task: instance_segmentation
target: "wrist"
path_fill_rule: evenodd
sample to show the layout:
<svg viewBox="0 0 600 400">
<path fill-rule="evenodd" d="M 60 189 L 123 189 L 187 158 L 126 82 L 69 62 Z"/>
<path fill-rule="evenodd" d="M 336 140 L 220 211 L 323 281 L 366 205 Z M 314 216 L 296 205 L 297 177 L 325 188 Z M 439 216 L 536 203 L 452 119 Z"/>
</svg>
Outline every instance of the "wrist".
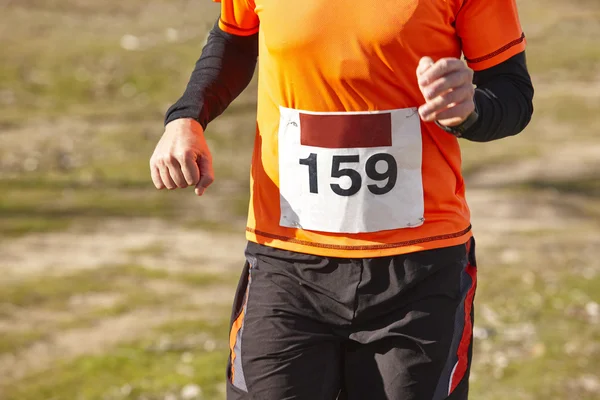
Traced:
<svg viewBox="0 0 600 400">
<path fill-rule="evenodd" d="M 176 121 L 180 120 L 195 121 L 201 125 L 203 129 L 207 128 L 200 122 L 199 114 L 198 110 L 187 107 L 180 107 L 176 104 L 170 107 L 165 116 L 164 122 L 164 126 Z"/>
<path fill-rule="evenodd" d="M 466 131 L 476 124 L 479 119 L 479 115 L 476 108 L 464 121 L 457 125 L 453 126 L 447 126 L 442 124 L 436 120 L 435 123 L 436 125 L 446 132 L 451 134 L 459 138 L 463 136 Z"/>
<path fill-rule="evenodd" d="M 204 135 L 204 129 L 200 123 L 196 119 L 188 117 L 183 117 L 172 120 L 165 125 L 165 131 L 178 132 L 194 132 L 195 134 Z"/>
<path fill-rule="evenodd" d="M 199 124 L 197 120 L 193 118 L 189 117 L 177 117 L 179 118 L 174 118 L 168 121 L 166 125 L 192 125 Z"/>
</svg>

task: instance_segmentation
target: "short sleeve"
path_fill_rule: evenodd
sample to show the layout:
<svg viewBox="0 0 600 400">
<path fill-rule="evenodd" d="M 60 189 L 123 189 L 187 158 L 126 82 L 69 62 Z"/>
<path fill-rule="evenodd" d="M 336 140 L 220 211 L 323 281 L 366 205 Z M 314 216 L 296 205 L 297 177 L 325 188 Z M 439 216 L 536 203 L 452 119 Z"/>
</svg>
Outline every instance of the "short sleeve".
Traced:
<svg viewBox="0 0 600 400">
<path fill-rule="evenodd" d="M 476 71 L 490 68 L 525 50 L 526 43 L 525 36 L 521 27 L 515 0 L 465 0 L 456 18 L 456 31 L 462 42 L 463 53 L 469 66 Z"/>
<path fill-rule="evenodd" d="M 221 14 L 219 22 L 219 27 L 224 31 L 231 34 L 241 36 L 249 36 L 258 32 L 259 28 L 259 19 L 255 11 L 255 7 L 254 0 L 214 0 L 212 1 L 221 3 Z"/>
</svg>

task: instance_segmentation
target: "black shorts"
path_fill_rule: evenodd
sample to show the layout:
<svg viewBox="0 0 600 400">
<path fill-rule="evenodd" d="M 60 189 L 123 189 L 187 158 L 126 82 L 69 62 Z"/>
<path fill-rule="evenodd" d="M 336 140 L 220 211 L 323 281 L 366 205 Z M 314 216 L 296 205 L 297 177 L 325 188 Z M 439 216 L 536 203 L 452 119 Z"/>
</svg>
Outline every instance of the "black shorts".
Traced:
<svg viewBox="0 0 600 400">
<path fill-rule="evenodd" d="M 474 244 L 472 240 L 463 245 L 397 256 L 366 259 L 331 258 L 290 252 L 249 243 L 246 252 L 247 261 L 241 278 L 234 303 L 230 336 L 230 356 L 227 371 L 227 399 L 284 400 L 332 400 L 337 399 L 360 400 L 420 400 L 467 399 L 472 345 L 473 305 L 476 283 Z"/>
</svg>

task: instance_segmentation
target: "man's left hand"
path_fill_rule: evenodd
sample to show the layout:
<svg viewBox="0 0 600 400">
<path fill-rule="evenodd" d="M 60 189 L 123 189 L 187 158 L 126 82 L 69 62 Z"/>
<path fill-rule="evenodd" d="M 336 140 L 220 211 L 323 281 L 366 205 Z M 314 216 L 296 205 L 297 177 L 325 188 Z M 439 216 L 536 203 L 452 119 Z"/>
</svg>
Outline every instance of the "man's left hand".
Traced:
<svg viewBox="0 0 600 400">
<path fill-rule="evenodd" d="M 475 109 L 474 99 L 473 72 L 464 62 L 456 58 L 443 58 L 434 63 L 430 57 L 423 57 L 420 61 L 417 71 L 418 84 L 427 103 L 419 107 L 419 113 L 423 121 L 430 122 L 437 120 L 440 124 L 450 127 L 460 125 Z"/>
</svg>

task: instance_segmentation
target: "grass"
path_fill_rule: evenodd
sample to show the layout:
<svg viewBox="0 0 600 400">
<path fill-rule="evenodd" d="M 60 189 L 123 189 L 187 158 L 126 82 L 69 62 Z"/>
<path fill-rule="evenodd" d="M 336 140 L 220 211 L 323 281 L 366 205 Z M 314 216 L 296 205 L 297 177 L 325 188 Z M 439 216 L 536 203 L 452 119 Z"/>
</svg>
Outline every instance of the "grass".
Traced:
<svg viewBox="0 0 600 400">
<path fill-rule="evenodd" d="M 521 19 L 528 41 L 528 63 L 536 76 L 561 77 L 567 76 L 574 80 L 588 80 L 595 77 L 598 63 L 600 63 L 600 49 L 596 46 L 594 38 L 600 31 L 600 27 L 597 23 L 600 12 L 600 8 L 595 0 L 584 0 L 566 3 L 556 0 L 542 2 L 536 1 L 518 0 Z"/>
<path fill-rule="evenodd" d="M 521 189 L 528 190 L 546 190 L 551 189 L 563 194 L 575 194 L 587 197 L 596 198 L 600 198 L 600 176 L 591 176 L 572 179 L 557 180 L 549 179 L 543 180 L 537 179 L 524 182 L 520 185 Z"/>
<path fill-rule="evenodd" d="M 30 307 L 55 309 L 68 308 L 69 301 L 74 295 L 117 291 L 136 288 L 142 283 L 150 279 L 160 279 L 169 276 L 165 272 L 152 270 L 135 266 L 111 266 L 89 270 L 79 271 L 72 274 L 61 276 L 40 276 L 2 286 L 0 292 L 0 303 L 7 303 L 17 307 L 24 308 Z"/>
<path fill-rule="evenodd" d="M 180 12 L 187 7 L 183 1 L 169 7 L 168 2 L 154 0 L 151 4 L 136 2 L 139 7 L 163 13 L 165 18 L 176 15 L 181 22 L 179 29 L 187 46 L 174 46 L 165 33 L 171 25 L 164 23 L 162 29 L 156 26 L 156 15 L 137 15 L 137 24 L 131 24 L 132 13 L 113 1 L 102 7 L 103 12 L 91 11 L 89 6 L 81 7 L 81 1 L 66 0 L 57 2 L 61 7 L 20 4 L 12 4 L 4 8 L 4 16 L 26 27 L 16 26 L 17 31 L 1 35 L 7 53 L 15 55 L 2 62 L 0 87 L 11 92 L 14 99 L 3 114 L 3 119 L 14 121 L 27 113 L 45 117 L 61 115 L 114 115 L 132 112 L 158 119 L 164 110 L 164 99 L 175 97 L 185 81 L 179 67 L 190 57 L 198 54 L 198 38 L 210 25 L 206 17 L 195 15 L 195 23 L 201 28 L 190 34 L 185 32 L 185 26 L 193 20 L 192 16 Z M 122 45 L 125 34 L 137 38 L 143 47 L 138 50 L 129 50 Z M 24 36 L 32 37 L 27 42 L 19 39 Z M 69 40 L 76 31 L 78 40 Z M 29 103 L 29 111 L 19 105 Z M 70 43 L 66 47 L 59 43 Z M 169 57 L 163 55 L 168 51 Z"/>
<path fill-rule="evenodd" d="M 115 292 L 128 296 L 125 304 L 137 304 L 133 299 L 137 298 L 142 299 L 146 298 L 144 284 L 153 281 L 169 281 L 192 287 L 203 287 L 230 283 L 233 277 L 226 274 L 192 272 L 171 272 L 160 269 L 153 269 L 132 265 L 102 267 L 89 270 L 78 271 L 68 275 L 52 276 L 41 276 L 9 283 L 4 285 L 0 283 L 0 304 L 4 303 L 21 308 L 34 307 L 38 308 L 59 309 L 68 308 L 70 299 L 79 294 L 110 293 Z M 146 293 L 156 298 L 156 294 Z M 165 299 L 157 299 L 158 302 Z"/>
<path fill-rule="evenodd" d="M 28 327 L 16 330 L 0 331 L 0 355 L 8 353 L 18 354 L 19 351 L 62 331 L 92 326 L 101 320 L 151 308 L 171 309 L 191 313 L 197 313 L 197 307 L 188 303 L 186 293 L 217 285 L 231 286 L 236 277 L 225 274 L 181 272 L 170 272 L 163 270 L 145 268 L 133 265 L 105 267 L 58 276 L 42 276 L 7 284 L 0 284 L 0 320 L 10 321 L 30 311 L 47 316 L 41 322 L 27 321 Z M 221 321 L 211 322 L 201 319 L 171 322 L 155 331 L 173 336 L 173 340 L 184 340 L 184 336 L 199 332 L 207 332 L 215 337 L 226 337 L 221 334 L 227 322 Z M 179 286 L 179 292 L 157 293 L 150 287 L 153 282 L 171 282 Z M 78 304 L 77 298 L 88 298 L 95 295 L 106 296 L 111 300 L 107 303 Z M 49 317 L 53 313 L 58 313 L 56 318 Z M 228 315 L 222 309 L 220 315 Z M 64 366 L 66 372 L 71 366 Z"/>
<path fill-rule="evenodd" d="M 164 324 L 149 332 L 146 337 L 137 341 L 119 346 L 100 355 L 80 357 L 74 360 L 58 362 L 48 371 L 30 376 L 4 391 L 5 400 L 64 399 L 94 400 L 99 399 L 163 399 L 166 394 L 173 393 L 178 394 L 185 385 L 193 383 L 201 387 L 204 398 L 212 399 L 221 398 L 224 373 L 228 351 L 227 339 L 228 320 L 222 319 L 208 321 L 196 320 L 175 320 Z"/>
<path fill-rule="evenodd" d="M 12 353 L 18 351 L 23 348 L 31 344 L 43 339 L 45 337 L 45 333 L 32 329 L 25 332 L 9 333 L 2 333 L 0 336 L 0 355 L 7 353 Z"/>
<path fill-rule="evenodd" d="M 479 307 L 494 310 L 500 325 L 484 312 L 478 314 L 478 326 L 496 330 L 496 336 L 486 340 L 476 342 L 473 393 L 474 398 L 497 399 L 511 398 L 534 399 L 556 399 L 573 398 L 588 400 L 596 399 L 597 393 L 582 386 L 580 379 L 600 370 L 600 348 L 594 344 L 600 340 L 599 322 L 586 311 L 586 305 L 600 302 L 600 279 L 581 276 L 581 267 L 594 260 L 579 260 L 577 268 L 569 268 L 567 261 L 562 269 L 546 270 L 554 253 L 540 257 L 541 245 L 527 253 L 527 249 L 520 249 L 518 245 L 512 245 L 513 249 L 522 250 L 524 259 L 518 264 L 494 263 L 493 258 L 481 269 L 478 291 L 484 295 L 478 297 Z M 520 328 L 531 327 L 531 331 L 522 328 L 523 333 L 514 337 L 505 333 Z M 537 239 L 539 243 L 543 243 L 552 234 Z M 564 257 L 568 252 L 555 252 Z M 498 358 L 506 360 L 503 365 Z"/>
<path fill-rule="evenodd" d="M 201 200 L 194 196 L 192 189 L 173 191 L 157 191 L 151 183 L 148 163 L 158 136 L 149 134 L 146 127 L 117 125 L 89 139 L 80 134 L 70 136 L 69 141 L 73 142 L 78 152 L 61 150 L 55 143 L 40 140 L 38 154 L 35 158 L 36 170 L 28 172 L 21 166 L 14 166 L 3 177 L 0 167 L 0 236 L 16 236 L 37 232 L 65 229 L 76 223 L 88 224 L 107 218 L 123 218 L 156 217 L 200 222 L 204 221 L 208 224 L 227 226 L 225 222 L 241 214 L 236 207 L 223 207 L 218 215 L 203 207 L 198 207 L 192 215 L 184 204 L 205 202 L 247 203 L 247 175 L 238 173 L 240 169 L 247 173 L 248 163 L 232 163 L 229 157 L 218 158 L 215 167 L 218 181 L 211 188 L 209 195 Z M 220 185 L 226 185 L 234 190 L 220 194 Z M 214 152 L 218 152 L 223 142 L 217 142 Z M 8 154 L 10 148 L 0 152 Z M 47 149 L 42 153 L 41 146 Z"/>
<path fill-rule="evenodd" d="M 592 97 L 579 97 L 575 91 L 573 93 L 555 94 L 550 98 L 544 98 L 536 101 L 536 108 L 540 117 L 551 118 L 559 124 L 577 125 L 580 131 L 583 127 L 583 132 L 589 135 L 591 127 L 587 127 L 587 125 L 596 121 L 600 118 L 595 112 L 600 105 L 600 99 Z M 575 131 L 575 135 L 583 133 Z"/>
<path fill-rule="evenodd" d="M 203 398 L 210 399 L 224 398 L 222 388 L 228 349 L 226 342 L 217 339 L 226 337 L 227 322 L 223 321 L 215 325 L 182 322 L 172 323 L 156 331 L 160 335 L 155 338 L 120 346 L 101 355 L 82 357 L 67 363 L 60 363 L 47 372 L 32 376 L 7 390 L 4 399 L 9 400 L 70 399 L 86 400 L 107 399 L 163 399 L 167 393 L 179 393 L 185 385 L 192 383 L 201 386 Z M 202 338 L 203 340 L 188 340 L 188 346 L 164 348 L 165 338 L 161 331 L 178 333 L 177 339 Z M 207 341 L 214 344 L 206 345 Z"/>
<path fill-rule="evenodd" d="M 133 256 L 165 256 L 168 252 L 168 247 L 164 244 L 160 242 L 156 242 L 149 245 L 133 248 L 128 251 L 129 254 Z"/>
<path fill-rule="evenodd" d="M 185 320 L 178 320 L 166 323 L 155 329 L 155 333 L 167 335 L 173 339 L 183 339 L 188 336 L 192 336 L 201 333 L 210 335 L 215 340 L 222 340 L 228 338 L 228 330 L 229 320 L 222 318 L 207 320 L 203 319 Z M 223 315 L 227 315 L 228 309 L 224 309 L 220 314 Z"/>
<path fill-rule="evenodd" d="M 80 233 L 109 219 L 160 218 L 182 228 L 241 233 L 248 205 L 248 170 L 254 138 L 256 81 L 207 131 L 215 162 L 216 182 L 201 200 L 188 191 L 156 192 L 149 179 L 148 160 L 161 134 L 164 110 L 180 95 L 219 7 L 209 1 L 161 0 L 144 1 L 22 0 L 8 2 L 0 11 L 7 22 L 0 27 L 3 54 L 0 72 L 0 240 L 10 246 L 11 237 L 70 229 Z M 517 0 L 528 41 L 528 62 L 536 86 L 535 117 L 525 133 L 493 144 L 461 143 L 467 187 L 513 197 L 516 217 L 504 219 L 493 200 L 479 217 L 496 216 L 503 229 L 479 225 L 478 231 L 493 236 L 481 250 L 475 325 L 490 336 L 476 341 L 471 397 L 478 400 L 590 400 L 598 398 L 600 324 L 590 316 L 590 304 L 600 303 L 597 222 L 600 211 L 599 189 L 593 152 L 573 152 L 577 166 L 591 165 L 587 172 L 555 176 L 545 170 L 521 179 L 513 171 L 530 162 L 546 163 L 566 148 L 594 149 L 599 121 L 597 96 L 600 50 L 595 39 L 600 33 L 600 1 Z M 151 268 L 141 265 L 118 265 L 57 275 L 47 273 L 0 283 L 0 355 L 19 352 L 52 335 L 141 310 L 166 310 L 191 316 L 148 330 L 143 337 L 93 355 L 59 360 L 44 370 L 4 384 L 0 391 L 2 400 L 62 400 L 163 399 L 190 383 L 201 385 L 205 399 L 223 399 L 229 300 L 203 308 L 189 299 L 206 289 L 216 290 L 234 285 L 237 275 Z M 128 255 L 136 260 L 169 258 L 169 248 L 165 241 L 132 249 Z M 540 206 L 552 210 L 550 222 L 522 230 L 510 226 L 511 222 L 530 218 Z M 11 328 L 12 322 L 27 320 L 29 314 L 46 316 L 44 324 L 31 317 L 29 326 Z M 475 179 L 492 170 L 510 178 L 502 181 Z M 110 303 L 76 303 L 76 298 L 112 297 Z"/>
<path fill-rule="evenodd" d="M 100 8 L 78 0 L 11 2 L 2 9 L 4 17 L 12 22 L 11 29 L 0 29 L 5 55 L 0 64 L 0 126 L 8 130 L 0 142 L 0 236 L 21 236 L 29 233 L 62 230 L 78 224 L 89 224 L 107 218 L 152 217 L 189 219 L 215 225 L 227 225 L 224 221 L 234 217 L 226 208 L 216 220 L 201 208 L 190 218 L 188 208 L 180 205 L 194 200 L 190 190 L 180 193 L 156 192 L 150 180 L 148 161 L 161 132 L 162 120 L 168 105 L 180 95 L 202 45 L 202 39 L 214 21 L 215 13 L 198 12 L 198 5 L 191 5 L 184 1 L 172 2 L 156 0 L 124 6 L 115 1 L 104 2 Z M 219 183 L 246 181 L 250 154 L 241 159 L 229 151 L 214 164 L 218 179 L 207 201 L 219 202 L 238 197 L 245 199 L 246 186 L 221 196 L 218 192 Z M 254 104 L 242 98 L 227 113 L 233 121 L 241 115 L 244 123 L 253 119 Z M 214 151 L 235 139 L 233 132 L 222 135 L 215 131 Z M 27 147 L 20 149 L 14 146 L 24 134 L 32 138 Z M 253 134 L 243 136 L 241 143 L 252 144 Z M 139 44 L 139 48 L 126 44 L 128 38 Z M 219 6 L 208 4 L 215 11 Z M 71 40 L 75 31 L 77 40 Z"/>
</svg>

